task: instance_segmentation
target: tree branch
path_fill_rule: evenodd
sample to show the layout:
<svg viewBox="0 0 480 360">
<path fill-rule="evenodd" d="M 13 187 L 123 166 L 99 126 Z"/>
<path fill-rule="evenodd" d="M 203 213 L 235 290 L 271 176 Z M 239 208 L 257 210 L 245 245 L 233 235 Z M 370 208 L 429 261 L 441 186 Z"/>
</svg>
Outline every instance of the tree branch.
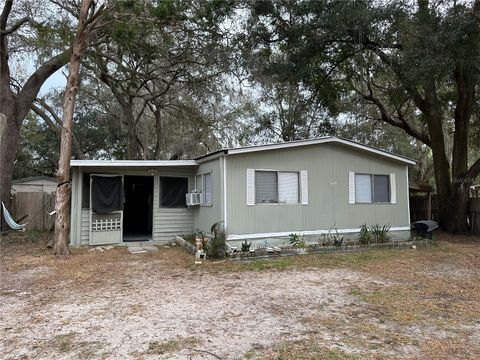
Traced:
<svg viewBox="0 0 480 360">
<path fill-rule="evenodd" d="M 30 21 L 32 20 L 28 17 L 24 17 L 9 28 L 10 29 L 0 30 L 3 36 L 8 35 L 9 35 L 16 31 L 19 28 L 25 23 Z"/>
<path fill-rule="evenodd" d="M 367 84 L 369 90 L 368 94 L 356 90 L 364 99 L 370 102 L 375 105 L 378 109 L 380 113 L 382 120 L 383 121 L 394 126 L 402 129 L 410 135 L 415 138 L 420 140 L 424 143 L 429 146 L 431 145 L 430 138 L 425 134 L 412 127 L 403 117 L 403 115 L 399 112 L 400 120 L 396 120 L 390 115 L 385 107 L 381 101 L 377 98 L 374 95 L 370 85 Z"/>
<path fill-rule="evenodd" d="M 466 178 L 469 179 L 473 180 L 480 175 L 480 158 L 476 160 L 468 170 L 466 174 Z"/>
<path fill-rule="evenodd" d="M 72 49 L 70 48 L 55 56 L 41 65 L 29 78 L 18 95 L 16 100 L 18 104 L 19 114 L 17 114 L 17 119 L 21 119 L 22 121 L 30 109 L 31 105 L 36 98 L 39 90 L 45 81 L 55 72 L 67 64 L 71 55 Z"/>
</svg>

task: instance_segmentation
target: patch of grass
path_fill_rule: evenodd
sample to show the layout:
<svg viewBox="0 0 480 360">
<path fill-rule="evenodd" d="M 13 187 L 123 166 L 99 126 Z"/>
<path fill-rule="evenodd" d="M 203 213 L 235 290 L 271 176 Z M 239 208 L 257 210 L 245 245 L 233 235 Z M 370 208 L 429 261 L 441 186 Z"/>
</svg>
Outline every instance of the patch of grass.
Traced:
<svg viewBox="0 0 480 360">
<path fill-rule="evenodd" d="M 244 355 L 244 359 L 270 359 L 281 360 L 285 359 L 308 360 L 353 360 L 358 358 L 356 356 L 349 354 L 338 348 L 329 348 L 312 338 L 309 338 L 304 340 L 283 342 L 272 348 L 260 350 L 251 350 Z"/>
<path fill-rule="evenodd" d="M 283 270 L 291 268 L 322 268 L 341 267 L 362 270 L 362 268 L 371 264 L 380 263 L 394 259 L 406 257 L 413 252 L 409 249 L 370 249 L 372 250 L 348 253 L 333 253 L 311 254 L 299 256 L 277 257 L 247 261 L 209 262 L 205 263 L 202 268 L 212 271 L 227 271 L 231 272 L 248 271 L 259 271 L 271 269 Z"/>
<path fill-rule="evenodd" d="M 65 353 L 69 352 L 73 350 L 75 346 L 74 340 L 76 335 L 76 333 L 72 332 L 65 334 L 56 335 L 53 340 L 53 346 L 57 351 L 61 353 Z"/>
<path fill-rule="evenodd" d="M 160 355 L 168 353 L 172 353 L 178 351 L 187 347 L 193 346 L 199 343 L 198 339 L 194 337 L 188 337 L 184 338 L 180 338 L 163 342 L 156 341 L 150 342 L 148 348 L 147 353 L 152 355 L 157 354 L 155 355 Z"/>
<path fill-rule="evenodd" d="M 78 358 L 83 359 L 94 359 L 98 358 L 98 352 L 103 348 L 101 343 L 96 341 L 83 341 L 85 342 L 80 342 L 77 344 L 78 350 L 77 354 Z"/>
</svg>

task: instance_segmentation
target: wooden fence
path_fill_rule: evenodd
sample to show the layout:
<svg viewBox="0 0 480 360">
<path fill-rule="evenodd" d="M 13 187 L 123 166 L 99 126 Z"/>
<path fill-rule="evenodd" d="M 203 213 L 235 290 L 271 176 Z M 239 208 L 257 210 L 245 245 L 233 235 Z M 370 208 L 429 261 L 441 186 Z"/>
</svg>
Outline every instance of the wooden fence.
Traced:
<svg viewBox="0 0 480 360">
<path fill-rule="evenodd" d="M 431 194 L 426 195 L 410 195 L 410 219 L 412 223 L 416 221 L 425 220 L 433 220 L 438 221 L 439 215 L 438 205 L 437 198 L 436 194 Z"/>
<path fill-rule="evenodd" d="M 439 215 L 438 203 L 436 194 L 430 194 L 424 195 L 410 195 L 409 202 L 410 200 L 410 219 L 412 223 L 416 221 L 425 220 L 431 220 L 438 221 Z M 469 218 L 470 230 L 475 233 L 480 233 L 480 192 L 470 192 L 469 213 Z"/>
<path fill-rule="evenodd" d="M 31 192 L 20 192 L 13 195 L 12 208 L 12 216 L 17 222 L 22 223 L 29 222 L 25 229 L 30 230 L 54 230 L 55 215 L 51 216 L 47 213 L 54 210 L 55 197 L 55 193 Z"/>
</svg>

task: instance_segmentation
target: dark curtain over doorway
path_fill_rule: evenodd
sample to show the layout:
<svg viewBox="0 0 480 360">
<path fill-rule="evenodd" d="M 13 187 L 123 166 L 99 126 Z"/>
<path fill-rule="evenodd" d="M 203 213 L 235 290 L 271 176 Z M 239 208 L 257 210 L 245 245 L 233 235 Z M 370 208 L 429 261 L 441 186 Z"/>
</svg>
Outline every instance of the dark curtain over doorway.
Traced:
<svg viewBox="0 0 480 360">
<path fill-rule="evenodd" d="M 107 213 L 121 210 L 123 209 L 122 188 L 122 176 L 100 176 L 92 175 L 92 209 L 97 213 Z"/>
</svg>

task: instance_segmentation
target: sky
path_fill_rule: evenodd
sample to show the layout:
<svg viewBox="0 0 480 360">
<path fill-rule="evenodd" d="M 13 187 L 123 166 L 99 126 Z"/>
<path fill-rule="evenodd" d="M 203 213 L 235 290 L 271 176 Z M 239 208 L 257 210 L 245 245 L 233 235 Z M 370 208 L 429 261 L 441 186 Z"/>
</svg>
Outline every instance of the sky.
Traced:
<svg viewBox="0 0 480 360">
<path fill-rule="evenodd" d="M 41 97 L 45 95 L 50 91 L 54 89 L 64 89 L 66 85 L 66 76 L 62 73 L 67 70 L 66 69 L 65 67 L 56 72 L 47 79 L 43 85 L 40 90 L 39 95 Z"/>
</svg>

